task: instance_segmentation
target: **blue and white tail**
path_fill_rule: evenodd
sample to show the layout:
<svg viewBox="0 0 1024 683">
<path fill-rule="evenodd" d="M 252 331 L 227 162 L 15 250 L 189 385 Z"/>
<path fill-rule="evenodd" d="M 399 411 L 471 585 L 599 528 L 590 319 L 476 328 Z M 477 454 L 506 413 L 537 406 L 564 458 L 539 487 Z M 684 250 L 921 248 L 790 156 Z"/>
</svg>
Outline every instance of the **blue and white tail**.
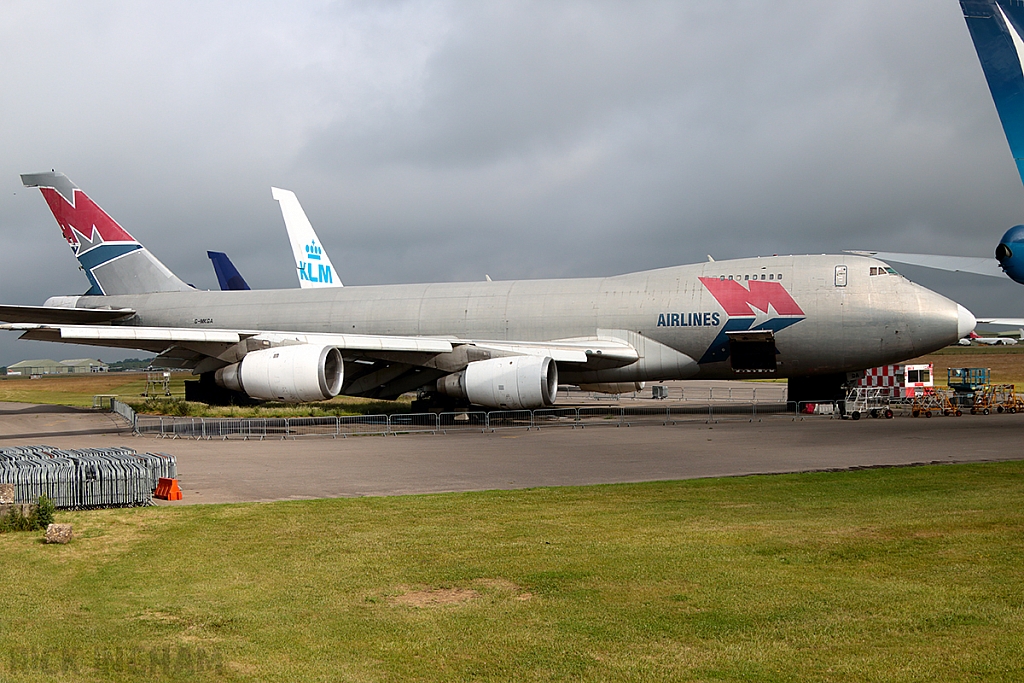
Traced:
<svg viewBox="0 0 1024 683">
<path fill-rule="evenodd" d="M 21 175 L 24 186 L 40 189 L 64 236 L 82 267 L 91 285 L 86 295 L 115 295 L 188 290 L 193 289 L 176 276 L 131 235 L 126 231 L 62 173 L 47 172 Z"/>
<path fill-rule="evenodd" d="M 961 7 L 985 75 L 1012 154 L 1023 183 L 1024 179 L 1024 65 L 1024 4 L 1019 0 L 960 0 Z"/>
<path fill-rule="evenodd" d="M 279 202 L 293 252 L 301 288 L 341 287 L 342 284 L 326 251 L 322 246 L 312 226 L 293 192 L 272 187 L 272 197 Z"/>
</svg>

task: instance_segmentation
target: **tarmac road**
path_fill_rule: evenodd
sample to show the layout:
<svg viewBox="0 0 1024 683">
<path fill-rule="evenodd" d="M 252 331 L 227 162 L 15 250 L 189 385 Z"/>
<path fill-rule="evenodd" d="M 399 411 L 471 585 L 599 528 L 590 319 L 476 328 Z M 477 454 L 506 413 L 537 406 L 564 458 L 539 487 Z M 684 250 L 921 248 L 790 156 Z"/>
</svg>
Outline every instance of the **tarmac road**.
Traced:
<svg viewBox="0 0 1024 683">
<path fill-rule="evenodd" d="M 1004 460 L 1023 458 L 1024 414 L 954 417 L 841 420 L 818 416 L 795 419 L 791 416 L 766 417 L 762 422 L 689 423 L 672 426 L 605 427 L 583 429 L 553 428 L 458 434 L 250 441 L 195 441 L 132 437 L 111 415 L 49 406 L 32 408 L 21 404 L 0 404 L 0 447 L 41 443 L 68 448 L 125 445 L 140 451 L 167 452 L 177 456 L 179 477 L 185 495 L 184 504 L 400 494 L 630 482 L 940 462 Z"/>
</svg>

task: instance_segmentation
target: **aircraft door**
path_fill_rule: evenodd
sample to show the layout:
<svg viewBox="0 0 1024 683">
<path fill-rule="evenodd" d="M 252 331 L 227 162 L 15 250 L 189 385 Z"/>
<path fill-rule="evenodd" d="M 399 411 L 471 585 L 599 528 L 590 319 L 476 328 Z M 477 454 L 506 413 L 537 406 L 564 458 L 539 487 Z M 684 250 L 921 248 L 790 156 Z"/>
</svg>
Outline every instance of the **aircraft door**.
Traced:
<svg viewBox="0 0 1024 683">
<path fill-rule="evenodd" d="M 845 265 L 837 265 L 835 269 L 835 287 L 847 287 L 847 275 L 848 267 Z"/>
<path fill-rule="evenodd" d="M 728 332 L 729 342 L 730 361 L 733 371 L 738 372 L 755 374 L 771 374 L 776 372 L 777 366 L 777 351 L 774 339 L 774 333 L 770 330 L 755 330 L 740 332 Z"/>
</svg>

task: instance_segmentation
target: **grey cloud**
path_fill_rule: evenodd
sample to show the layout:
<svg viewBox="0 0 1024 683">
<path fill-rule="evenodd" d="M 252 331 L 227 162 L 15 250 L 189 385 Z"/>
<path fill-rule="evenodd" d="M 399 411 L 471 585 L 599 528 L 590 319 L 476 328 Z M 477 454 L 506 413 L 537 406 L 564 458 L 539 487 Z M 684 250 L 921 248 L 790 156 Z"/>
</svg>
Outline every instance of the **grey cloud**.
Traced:
<svg viewBox="0 0 1024 683">
<path fill-rule="evenodd" d="M 1002 231 L 1023 218 L 1022 191 L 957 3 L 858 3 L 755 2 L 517 3 L 447 2 L 343 3 L 58 3 L 43 14 L 34 3 L 6 3 L 0 10 L 0 116 L 5 123 L 0 148 L 7 169 L 0 177 L 0 293 L 6 302 L 38 303 L 50 295 L 81 292 L 87 287 L 38 193 L 21 189 L 16 174 L 56 167 L 67 174 L 184 279 L 203 288 L 216 285 L 204 251 L 226 250 L 255 287 L 290 287 L 296 284 L 272 184 L 295 191 L 348 284 L 609 274 L 699 260 L 776 253 L 834 252 L 847 247 L 989 255 Z M 1020 290 L 1011 283 L 915 272 L 913 276 L 984 314 L 1020 315 Z M 0 365 L 31 354 L 10 335 L 0 338 Z"/>
</svg>

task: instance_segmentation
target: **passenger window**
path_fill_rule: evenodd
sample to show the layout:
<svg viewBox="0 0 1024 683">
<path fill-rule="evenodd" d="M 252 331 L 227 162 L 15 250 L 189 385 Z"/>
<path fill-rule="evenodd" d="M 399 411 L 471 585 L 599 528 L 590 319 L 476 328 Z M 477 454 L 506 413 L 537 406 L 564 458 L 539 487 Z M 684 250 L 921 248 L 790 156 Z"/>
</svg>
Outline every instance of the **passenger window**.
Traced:
<svg viewBox="0 0 1024 683">
<path fill-rule="evenodd" d="M 760 278 L 761 280 L 765 280 L 766 279 L 766 275 L 763 273 L 762 273 Z"/>
<path fill-rule="evenodd" d="M 769 274 L 769 280 L 774 280 L 774 274 Z"/>
<path fill-rule="evenodd" d="M 732 275 L 729 275 L 728 278 L 729 280 L 733 280 L 734 279 Z"/>
<path fill-rule="evenodd" d="M 847 265 L 837 265 L 835 269 L 835 287 L 843 287 L 847 286 Z"/>
<path fill-rule="evenodd" d="M 745 275 L 744 278 L 745 281 L 748 281 L 750 276 L 749 275 Z"/>
<path fill-rule="evenodd" d="M 782 280 L 782 275 L 783 274 L 779 273 L 776 279 L 780 281 Z"/>
</svg>

